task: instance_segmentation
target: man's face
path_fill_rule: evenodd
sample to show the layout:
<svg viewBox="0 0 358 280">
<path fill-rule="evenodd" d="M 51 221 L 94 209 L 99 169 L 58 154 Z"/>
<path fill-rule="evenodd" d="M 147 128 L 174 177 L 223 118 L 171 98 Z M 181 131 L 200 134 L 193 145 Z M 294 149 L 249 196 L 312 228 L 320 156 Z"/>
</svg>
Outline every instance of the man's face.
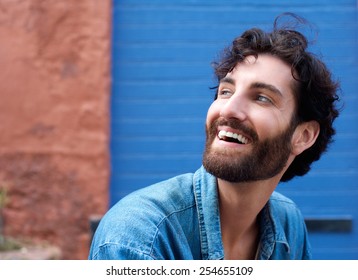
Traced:
<svg viewBox="0 0 358 280">
<path fill-rule="evenodd" d="M 203 164 L 207 171 L 217 177 L 230 182 L 246 182 L 267 179 L 275 176 L 283 170 L 291 153 L 291 140 L 295 127 L 292 121 L 295 105 L 293 90 L 294 80 L 291 73 L 291 68 L 279 59 L 269 55 L 259 55 L 257 59 L 251 56 L 237 66 L 221 80 L 218 89 L 218 96 L 209 109 L 207 116 L 206 127 L 207 136 Z"/>
</svg>

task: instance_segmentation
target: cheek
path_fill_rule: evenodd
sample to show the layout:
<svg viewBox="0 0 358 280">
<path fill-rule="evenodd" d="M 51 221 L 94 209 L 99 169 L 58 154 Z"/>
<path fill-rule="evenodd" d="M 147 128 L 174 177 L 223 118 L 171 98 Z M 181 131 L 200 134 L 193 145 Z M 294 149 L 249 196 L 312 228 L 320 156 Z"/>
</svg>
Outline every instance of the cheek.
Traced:
<svg viewBox="0 0 358 280">
<path fill-rule="evenodd" d="M 276 114 L 257 114 L 254 123 L 256 132 L 258 133 L 259 138 L 263 139 L 272 138 L 273 138 L 287 130 L 287 129 L 289 125 L 289 121 L 284 117 L 282 115 L 280 116 Z"/>
<path fill-rule="evenodd" d="M 220 115 L 218 107 L 215 101 L 214 101 L 209 108 L 207 114 L 206 120 L 206 124 L 207 126 L 219 117 Z"/>
</svg>

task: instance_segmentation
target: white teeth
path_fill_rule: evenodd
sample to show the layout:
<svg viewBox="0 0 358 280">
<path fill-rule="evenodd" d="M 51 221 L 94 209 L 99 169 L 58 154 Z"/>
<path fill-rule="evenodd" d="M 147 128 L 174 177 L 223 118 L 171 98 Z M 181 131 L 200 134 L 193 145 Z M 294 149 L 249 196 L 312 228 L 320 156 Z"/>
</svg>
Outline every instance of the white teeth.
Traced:
<svg viewBox="0 0 358 280">
<path fill-rule="evenodd" d="M 226 131 L 220 130 L 222 131 L 219 131 L 218 137 L 221 139 L 221 138 L 226 137 Z"/>
<path fill-rule="evenodd" d="M 248 139 L 245 137 L 239 134 L 234 133 L 225 131 L 224 130 L 220 130 L 218 134 L 218 137 L 221 139 L 223 139 L 223 137 L 228 137 L 236 139 L 240 142 L 246 144 L 248 143 Z"/>
</svg>

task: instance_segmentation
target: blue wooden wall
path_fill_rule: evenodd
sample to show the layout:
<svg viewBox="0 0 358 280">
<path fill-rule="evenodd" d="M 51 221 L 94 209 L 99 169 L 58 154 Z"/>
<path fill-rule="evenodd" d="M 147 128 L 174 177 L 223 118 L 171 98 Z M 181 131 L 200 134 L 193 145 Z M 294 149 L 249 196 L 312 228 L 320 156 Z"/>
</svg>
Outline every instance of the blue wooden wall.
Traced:
<svg viewBox="0 0 358 280">
<path fill-rule="evenodd" d="M 112 75 L 113 79 L 111 110 L 111 160 L 112 170 L 110 194 L 112 205 L 125 195 L 137 189 L 182 173 L 195 171 L 201 164 L 205 136 L 204 125 L 207 110 L 215 93 L 209 89 L 215 82 L 210 64 L 225 46 L 246 29 L 255 26 L 270 30 L 274 17 L 283 12 L 290 11 L 306 18 L 315 26 L 318 33 L 317 42 L 311 49 L 322 56 L 342 85 L 344 109 L 336 124 L 338 134 L 335 142 L 307 176 L 279 186 L 278 190 L 291 198 L 298 204 L 306 218 L 348 220 L 352 223 L 352 229 L 342 233 L 310 233 L 315 259 L 358 259 L 358 150 L 357 146 L 358 132 L 357 128 L 358 118 L 358 49 L 357 2 L 352 0 L 324 1 L 293 0 L 289 1 L 277 1 L 181 0 L 113 0 L 113 20 Z"/>
</svg>

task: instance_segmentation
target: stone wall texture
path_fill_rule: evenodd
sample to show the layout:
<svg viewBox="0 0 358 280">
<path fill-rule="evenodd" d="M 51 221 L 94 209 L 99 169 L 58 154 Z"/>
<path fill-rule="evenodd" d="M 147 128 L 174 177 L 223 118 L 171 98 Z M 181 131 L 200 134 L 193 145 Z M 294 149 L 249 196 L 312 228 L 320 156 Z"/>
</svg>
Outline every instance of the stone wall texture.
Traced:
<svg viewBox="0 0 358 280">
<path fill-rule="evenodd" d="M 61 248 L 63 259 L 87 259 L 90 240 L 89 219 L 91 215 L 104 213 L 108 207 L 109 156 L 108 144 L 109 138 L 110 60 L 111 0 L 105 0 L 0 0 L 0 99 L 0 187 L 8 190 L 8 202 L 4 210 L 5 234 L 38 242 L 46 242 Z"/>
</svg>

